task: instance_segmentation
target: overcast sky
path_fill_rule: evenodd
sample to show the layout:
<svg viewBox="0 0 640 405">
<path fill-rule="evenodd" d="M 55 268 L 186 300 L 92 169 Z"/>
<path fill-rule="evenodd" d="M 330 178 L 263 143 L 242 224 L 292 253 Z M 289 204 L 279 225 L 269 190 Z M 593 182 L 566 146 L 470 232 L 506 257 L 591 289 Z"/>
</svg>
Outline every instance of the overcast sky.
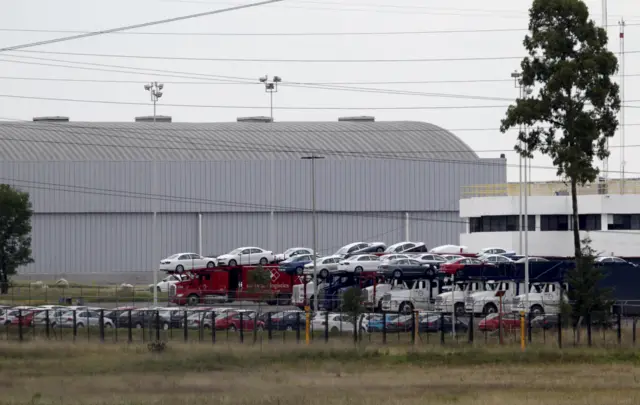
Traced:
<svg viewBox="0 0 640 405">
<path fill-rule="evenodd" d="M 166 84 L 157 113 L 173 116 L 174 121 L 193 122 L 234 121 L 238 116 L 269 115 L 269 97 L 256 79 L 264 74 L 281 76 L 285 82 L 320 83 L 361 88 L 359 92 L 281 86 L 275 97 L 275 106 L 295 108 L 275 111 L 275 121 L 333 121 L 345 115 L 374 115 L 378 121 L 407 120 L 426 121 L 450 130 L 485 157 L 499 156 L 501 150 L 512 150 L 515 133 L 504 135 L 497 130 L 505 108 L 518 93 L 509 75 L 519 64 L 531 0 L 460 0 L 453 2 L 427 0 L 287 0 L 281 3 L 142 29 L 122 34 L 108 35 L 31 48 L 26 52 L 6 52 L 0 64 L 0 116 L 4 119 L 30 119 L 34 116 L 53 115 L 69 116 L 72 121 L 132 121 L 135 116 L 152 114 L 151 105 L 123 105 L 116 102 L 147 103 L 150 99 L 142 84 L 156 80 Z M 4 0 L 0 21 L 2 47 L 69 35 L 61 32 L 26 32 L 30 30 L 92 31 L 190 14 L 247 3 L 235 0 Z M 640 3 L 636 0 L 610 0 L 608 11 L 610 50 L 620 52 L 618 21 L 623 17 L 627 24 L 625 31 L 625 100 L 640 107 L 640 67 Z M 627 177 L 640 177 L 640 160 L 632 159 L 639 146 L 640 108 L 628 108 L 625 116 Z M 556 177 L 548 159 L 535 157 L 533 180 L 548 180 Z M 139 58 L 145 56 L 174 58 L 283 59 L 287 62 L 178 60 Z M 441 59 L 427 62 L 361 63 L 334 62 L 352 59 Z M 620 171 L 620 136 L 615 136 L 609 170 Z M 110 104 L 6 97 L 7 95 L 115 102 Z M 586 1 L 595 20 L 601 22 L 601 0 Z M 119 70 L 113 65 L 147 70 L 133 74 L 88 69 Z M 65 64 L 59 61 L 74 61 L 85 70 L 32 64 Z M 362 88 L 422 93 L 418 95 L 373 93 Z M 261 35 L 160 35 L 169 33 L 210 34 L 265 34 Z M 485 106 L 489 108 L 428 109 L 415 107 L 449 107 Z M 124 55 L 128 57 L 80 56 L 65 53 Z M 295 109 L 302 107 L 343 107 L 347 110 Z M 300 35 L 316 33 L 368 33 L 364 35 Z M 509 168 L 509 181 L 517 181 L 518 168 Z M 290 60 L 334 60 L 326 63 L 301 63 Z M 494 60 L 459 60 L 459 58 L 502 57 Z M 215 76 L 233 77 L 232 82 L 216 82 Z M 518 163 L 514 152 L 506 152 L 510 163 Z M 167 106 L 162 104 L 203 105 L 214 107 Z M 399 36 L 379 33 L 413 31 Z M 443 97 L 442 93 L 466 96 L 461 98 Z M 54 79 L 80 79 L 89 81 L 73 82 Z M 166 71 L 154 73 L 150 69 Z"/>
</svg>

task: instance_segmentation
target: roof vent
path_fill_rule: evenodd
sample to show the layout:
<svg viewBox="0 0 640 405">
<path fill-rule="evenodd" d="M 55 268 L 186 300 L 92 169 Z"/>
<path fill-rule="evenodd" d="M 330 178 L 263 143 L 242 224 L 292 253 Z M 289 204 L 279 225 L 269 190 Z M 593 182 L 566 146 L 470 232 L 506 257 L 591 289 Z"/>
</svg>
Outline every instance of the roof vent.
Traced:
<svg viewBox="0 0 640 405">
<path fill-rule="evenodd" d="M 500 154 L 500 159 L 505 159 L 506 157 L 506 155 L 504 154 Z"/>
<path fill-rule="evenodd" d="M 375 117 L 371 116 L 354 116 L 352 117 L 339 117 L 338 120 L 340 122 L 375 122 Z"/>
<path fill-rule="evenodd" d="M 254 117 L 239 117 L 237 118 L 237 122 L 242 122 L 261 123 L 269 123 L 273 122 L 272 118 L 271 117 L 261 116 L 256 116 Z"/>
<path fill-rule="evenodd" d="M 33 120 L 35 122 L 69 122 L 69 117 L 59 116 L 45 116 L 43 117 L 34 117 Z"/>
<path fill-rule="evenodd" d="M 171 123 L 172 121 L 172 117 L 170 116 L 156 115 L 155 117 L 153 116 L 143 116 L 135 117 L 135 122 L 154 122 Z"/>
</svg>

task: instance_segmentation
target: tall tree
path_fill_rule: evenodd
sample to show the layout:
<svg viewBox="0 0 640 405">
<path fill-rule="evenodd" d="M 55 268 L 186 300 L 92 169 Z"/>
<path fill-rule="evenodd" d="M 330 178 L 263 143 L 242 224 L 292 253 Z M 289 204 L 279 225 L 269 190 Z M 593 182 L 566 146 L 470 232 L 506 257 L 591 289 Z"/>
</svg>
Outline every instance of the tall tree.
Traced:
<svg viewBox="0 0 640 405">
<path fill-rule="evenodd" d="M 618 70 L 617 57 L 605 48 L 608 41 L 605 29 L 599 27 L 590 19 L 587 6 L 580 0 L 534 0 L 529 12 L 529 34 L 525 36 L 523 44 L 528 53 L 521 63 L 521 84 L 533 91 L 532 96 L 519 99 L 509 107 L 501 124 L 502 133 L 521 124 L 528 130 L 520 131 L 515 149 L 522 157 L 531 158 L 534 151 L 538 151 L 551 158 L 559 176 L 567 179 L 571 185 L 573 242 L 576 261 L 581 258 L 581 244 L 579 232 L 577 186 L 596 180 L 600 171 L 594 164 L 594 158 L 603 159 L 609 155 L 606 145 L 606 138 L 614 136 L 618 125 L 617 114 L 620 108 L 619 87 L 610 79 Z"/>
<path fill-rule="evenodd" d="M 9 275 L 14 274 L 19 267 L 33 262 L 31 246 L 31 218 L 33 213 L 28 193 L 20 191 L 6 184 L 0 184 L 0 292 L 6 294 L 8 290 L 8 280 Z"/>
</svg>

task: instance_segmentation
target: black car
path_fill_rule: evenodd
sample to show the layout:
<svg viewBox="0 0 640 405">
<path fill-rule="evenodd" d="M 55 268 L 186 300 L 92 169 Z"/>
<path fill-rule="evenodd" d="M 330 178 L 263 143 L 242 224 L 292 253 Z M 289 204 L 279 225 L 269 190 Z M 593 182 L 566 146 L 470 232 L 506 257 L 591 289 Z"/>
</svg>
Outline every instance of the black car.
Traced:
<svg viewBox="0 0 640 405">
<path fill-rule="evenodd" d="M 420 242 L 402 242 L 389 246 L 385 251 L 385 253 L 427 253 L 428 249 L 425 244 L 426 243 Z"/>
<path fill-rule="evenodd" d="M 433 266 L 437 268 L 439 268 L 440 264 L 445 263 L 447 260 L 443 257 L 437 254 L 428 253 L 426 254 L 419 254 L 414 256 L 413 259 L 417 260 L 423 264 L 428 264 Z"/>
<path fill-rule="evenodd" d="M 305 328 L 306 316 L 305 312 L 301 311 L 291 310 L 289 311 L 264 313 L 259 316 L 259 320 L 265 323 L 265 328 L 271 328 L 271 330 L 277 330 L 282 331 L 287 330 L 292 331 L 298 328 L 303 329 Z M 269 314 L 271 314 L 271 326 L 269 326 Z"/>
<path fill-rule="evenodd" d="M 449 333 L 453 331 L 453 320 L 451 316 L 447 315 L 434 314 L 420 317 L 419 322 L 419 332 L 424 333 L 434 333 L 443 331 Z M 455 328 L 456 332 L 465 333 L 468 331 L 468 325 L 457 318 L 455 320 Z"/>
<path fill-rule="evenodd" d="M 182 315 L 174 311 L 161 310 L 136 310 L 131 312 L 131 323 L 129 323 L 129 315 L 127 310 L 119 316 L 117 326 L 124 328 L 155 328 L 159 320 L 159 327 L 163 329 L 175 328 L 179 328 L 183 319 Z"/>
<path fill-rule="evenodd" d="M 380 265 L 378 271 L 380 273 L 384 276 L 389 278 L 392 277 L 398 279 L 404 277 L 433 277 L 436 273 L 438 269 L 434 266 L 429 264 L 425 264 L 413 259 L 396 259 Z"/>
</svg>

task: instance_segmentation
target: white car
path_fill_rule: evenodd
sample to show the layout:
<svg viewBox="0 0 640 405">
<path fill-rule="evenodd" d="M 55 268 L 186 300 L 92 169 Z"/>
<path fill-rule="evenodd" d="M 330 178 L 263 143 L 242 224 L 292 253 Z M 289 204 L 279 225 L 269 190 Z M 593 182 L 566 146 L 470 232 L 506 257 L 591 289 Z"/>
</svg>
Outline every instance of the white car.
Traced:
<svg viewBox="0 0 640 405">
<path fill-rule="evenodd" d="M 100 326 L 100 316 L 99 312 L 86 310 L 82 311 L 76 312 L 76 327 L 79 328 L 93 326 Z M 73 327 L 73 312 L 69 311 L 61 315 L 59 322 L 55 324 L 59 327 Z M 103 321 L 104 327 L 109 328 L 113 328 L 114 326 L 113 321 L 107 317 L 103 317 Z"/>
<path fill-rule="evenodd" d="M 504 255 L 508 256 L 511 255 L 515 255 L 516 251 L 510 251 L 502 248 L 490 247 L 489 248 L 485 248 L 479 251 L 477 255 L 477 256 L 490 255 Z"/>
<path fill-rule="evenodd" d="M 354 324 L 352 321 L 350 316 L 346 314 L 330 313 L 326 319 L 324 312 L 321 314 L 317 314 L 311 321 L 311 326 L 313 331 L 324 331 L 326 327 L 330 333 L 344 332 L 349 332 L 353 333 L 354 329 Z"/>
<path fill-rule="evenodd" d="M 464 258 L 464 256 L 458 255 L 442 255 L 442 257 L 447 261 L 445 262 L 450 262 L 456 260 Z"/>
<path fill-rule="evenodd" d="M 179 274 L 173 274 L 166 277 L 159 282 L 157 284 L 155 287 L 158 292 L 164 293 L 169 291 L 171 285 L 174 285 L 179 282 L 187 279 L 187 277 Z M 149 285 L 149 289 L 152 293 L 154 288 L 153 283 Z"/>
<path fill-rule="evenodd" d="M 596 263 L 603 264 L 626 264 L 630 265 L 634 267 L 639 267 L 635 264 L 627 261 L 618 257 L 608 256 L 601 256 L 596 258 L 595 258 L 594 262 Z M 531 261 L 532 257 L 528 259 Z"/>
<path fill-rule="evenodd" d="M 534 257 L 530 256 L 528 259 L 529 262 L 547 262 L 548 260 L 544 258 L 538 257 Z M 515 263 L 525 263 L 525 259 L 524 257 L 515 261 Z"/>
<path fill-rule="evenodd" d="M 275 255 L 274 261 L 277 262 L 283 261 L 291 257 L 301 255 L 313 255 L 313 250 L 308 248 L 300 247 L 296 247 L 285 250 L 285 252 Z"/>
<path fill-rule="evenodd" d="M 376 272 L 380 263 L 379 257 L 374 255 L 357 255 L 343 260 L 339 262 L 337 271 L 342 272 L 349 272 L 353 273 L 370 272 Z"/>
<path fill-rule="evenodd" d="M 422 263 L 432 264 L 436 264 L 438 265 L 446 262 L 447 260 L 446 258 L 437 254 L 427 253 L 429 254 L 422 254 L 414 256 L 413 259 L 418 261 Z"/>
<path fill-rule="evenodd" d="M 338 270 L 338 266 L 339 262 L 343 260 L 342 256 L 332 255 L 334 256 L 329 256 L 323 257 L 316 259 L 318 267 L 318 277 L 325 279 L 332 273 Z M 314 271 L 314 262 L 312 261 L 304 266 L 303 273 L 305 275 L 313 275 Z"/>
<path fill-rule="evenodd" d="M 455 245 L 443 245 L 431 249 L 428 253 L 445 254 L 452 254 L 467 253 L 467 249 L 469 249 L 465 246 Z"/>
<path fill-rule="evenodd" d="M 164 271 L 171 271 L 182 272 L 186 270 L 189 270 L 205 268 L 212 268 L 216 266 L 216 259 L 214 258 L 204 257 L 194 253 L 178 253 L 161 260 L 159 270 Z"/>
<path fill-rule="evenodd" d="M 480 257 L 478 258 L 481 260 L 485 262 L 492 263 L 513 263 L 514 261 L 507 257 L 502 255 L 496 254 L 487 254 Z"/>
<path fill-rule="evenodd" d="M 342 257 L 349 255 L 366 248 L 369 246 L 369 243 L 363 242 L 354 242 L 356 243 L 351 243 L 342 247 L 337 251 L 333 254 L 339 256 L 344 256 Z"/>
<path fill-rule="evenodd" d="M 411 257 L 410 256 L 403 254 L 386 254 L 384 255 L 379 257 L 379 266 L 384 264 L 388 264 L 390 261 L 398 259 L 408 259 Z"/>
<path fill-rule="evenodd" d="M 217 258 L 219 266 L 231 266 L 231 267 L 239 265 L 259 265 L 257 264 L 265 265 L 275 261 L 275 256 L 272 251 L 268 251 L 258 247 L 240 247 L 226 254 L 222 255 Z"/>
</svg>

